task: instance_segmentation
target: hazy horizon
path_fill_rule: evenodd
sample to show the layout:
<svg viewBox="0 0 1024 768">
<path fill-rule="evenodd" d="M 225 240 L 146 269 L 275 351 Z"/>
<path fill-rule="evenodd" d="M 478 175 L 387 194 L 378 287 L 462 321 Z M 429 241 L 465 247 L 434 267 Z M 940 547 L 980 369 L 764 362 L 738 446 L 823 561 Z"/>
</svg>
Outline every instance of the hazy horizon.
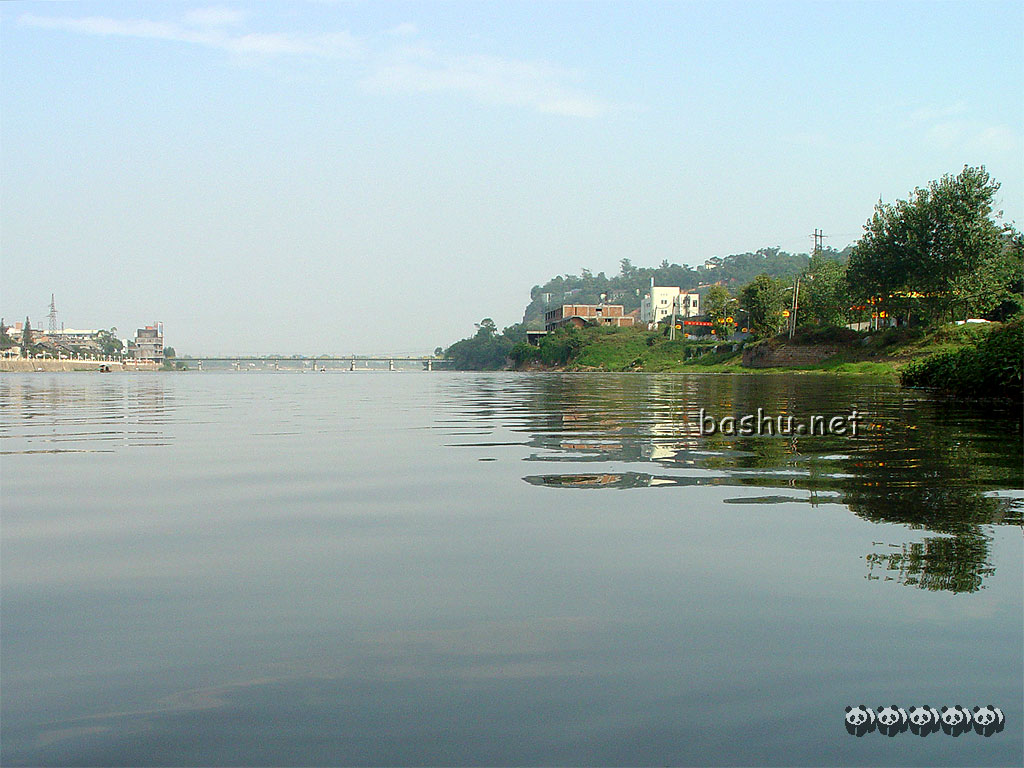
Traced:
<svg viewBox="0 0 1024 768">
<path fill-rule="evenodd" d="M 985 165 L 998 182 L 1003 221 L 1024 221 L 1024 146 L 1021 103 L 1023 10 L 1018 3 L 534 4 L 319 2 L 301 3 L 5 3 L 0 10 L 0 241 L 3 275 L 0 311 L 9 325 L 26 318 L 44 329 L 51 292 L 66 327 L 118 327 L 121 337 L 158 320 L 178 353 L 321 354 L 427 352 L 473 333 L 473 324 L 488 315 L 501 327 L 520 321 L 532 286 L 582 268 L 616 274 L 624 257 L 641 267 L 667 261 L 697 266 L 709 258 L 774 246 L 796 253 L 809 251 L 815 227 L 839 250 L 857 239 L 877 200 L 891 201 L 965 165 Z"/>
</svg>

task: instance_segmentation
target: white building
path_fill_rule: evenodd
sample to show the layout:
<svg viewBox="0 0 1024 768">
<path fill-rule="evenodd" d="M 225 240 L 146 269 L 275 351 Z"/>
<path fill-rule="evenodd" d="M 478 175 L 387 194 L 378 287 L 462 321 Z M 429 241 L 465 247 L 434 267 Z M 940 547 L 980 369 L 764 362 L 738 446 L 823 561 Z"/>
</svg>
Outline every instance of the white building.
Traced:
<svg viewBox="0 0 1024 768">
<path fill-rule="evenodd" d="M 137 330 L 135 339 L 129 344 L 128 349 L 129 356 L 142 361 L 162 363 L 164 358 L 163 343 L 163 323 L 154 322 L 153 324 Z"/>
<path fill-rule="evenodd" d="M 641 303 L 641 323 L 656 323 L 662 319 L 675 313 L 679 317 L 683 318 L 694 317 L 700 314 L 698 294 L 686 292 L 678 287 L 652 286 L 649 293 L 644 296 Z"/>
</svg>

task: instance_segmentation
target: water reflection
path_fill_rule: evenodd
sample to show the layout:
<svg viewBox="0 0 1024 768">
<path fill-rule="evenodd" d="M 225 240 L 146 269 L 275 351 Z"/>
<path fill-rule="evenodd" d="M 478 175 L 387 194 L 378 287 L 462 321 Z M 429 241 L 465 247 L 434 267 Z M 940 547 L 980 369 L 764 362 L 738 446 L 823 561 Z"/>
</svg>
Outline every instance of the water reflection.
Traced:
<svg viewBox="0 0 1024 768">
<path fill-rule="evenodd" d="M 939 534 L 922 540 L 902 541 L 866 555 L 867 577 L 930 590 L 975 592 L 993 571 L 986 525 L 1022 524 L 1024 492 L 995 495 L 991 491 L 1022 488 L 1022 449 L 1020 412 L 990 404 L 980 408 L 934 400 L 890 386 L 843 380 L 793 376 L 718 376 L 540 375 L 479 382 L 469 407 L 461 399 L 461 412 L 474 423 L 491 422 L 528 435 L 524 443 L 532 449 L 524 461 L 551 469 L 523 477 L 531 485 L 561 489 L 678 489 L 699 486 L 734 486 L 763 492 L 723 499 L 724 503 L 758 506 L 794 503 L 844 505 L 861 519 Z M 856 409 L 868 417 L 858 436 L 783 435 L 744 437 L 699 434 L 698 415 L 701 408 L 718 417 L 764 412 L 806 420 L 812 415 L 844 415 Z M 654 463 L 659 471 L 643 471 Z"/>
<path fill-rule="evenodd" d="M 133 373 L 104 375 L 100 381 L 91 376 L 74 375 L 6 374 L 0 378 L 0 455 L 54 453 L 96 453 L 113 452 L 123 447 L 166 446 L 171 440 L 164 428 L 175 409 L 174 397 L 166 391 L 162 376 Z"/>
</svg>

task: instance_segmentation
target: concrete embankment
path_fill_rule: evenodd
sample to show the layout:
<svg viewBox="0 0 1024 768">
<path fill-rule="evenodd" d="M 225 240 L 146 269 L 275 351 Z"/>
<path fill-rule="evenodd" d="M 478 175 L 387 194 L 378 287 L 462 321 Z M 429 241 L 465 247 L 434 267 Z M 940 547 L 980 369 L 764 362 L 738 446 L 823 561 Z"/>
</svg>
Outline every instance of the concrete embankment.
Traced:
<svg viewBox="0 0 1024 768">
<path fill-rule="evenodd" d="M 114 362 L 83 360 L 25 359 L 13 358 L 15 359 L 0 359 L 0 372 L 70 372 L 85 371 L 98 372 L 101 366 L 108 366 L 110 371 L 156 371 L 159 367 L 155 363 L 125 364 Z"/>
<path fill-rule="evenodd" d="M 815 365 L 820 363 L 836 354 L 839 350 L 838 346 L 830 345 L 796 346 L 785 345 L 777 347 L 773 347 L 767 344 L 761 344 L 744 348 L 742 358 L 742 366 L 746 368 L 760 368 L 797 367 Z"/>
</svg>

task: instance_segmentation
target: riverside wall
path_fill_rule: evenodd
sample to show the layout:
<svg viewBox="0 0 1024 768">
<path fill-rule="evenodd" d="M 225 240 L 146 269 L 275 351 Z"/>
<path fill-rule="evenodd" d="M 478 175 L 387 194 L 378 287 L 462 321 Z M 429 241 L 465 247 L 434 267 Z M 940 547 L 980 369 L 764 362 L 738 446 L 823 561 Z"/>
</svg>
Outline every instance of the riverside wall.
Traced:
<svg viewBox="0 0 1024 768">
<path fill-rule="evenodd" d="M 104 365 L 108 366 L 111 371 L 157 371 L 160 367 L 154 363 L 125 364 L 116 362 L 81 360 L 29 359 L 18 358 L 0 359 L 0 372 L 68 372 L 87 371 L 96 372 Z"/>
<path fill-rule="evenodd" d="M 744 348 L 742 356 L 742 367 L 753 368 L 795 367 L 814 365 L 822 362 L 838 352 L 839 348 L 831 345 L 795 346 L 786 345 L 774 348 L 767 344 L 760 344 L 755 346 Z"/>
</svg>

